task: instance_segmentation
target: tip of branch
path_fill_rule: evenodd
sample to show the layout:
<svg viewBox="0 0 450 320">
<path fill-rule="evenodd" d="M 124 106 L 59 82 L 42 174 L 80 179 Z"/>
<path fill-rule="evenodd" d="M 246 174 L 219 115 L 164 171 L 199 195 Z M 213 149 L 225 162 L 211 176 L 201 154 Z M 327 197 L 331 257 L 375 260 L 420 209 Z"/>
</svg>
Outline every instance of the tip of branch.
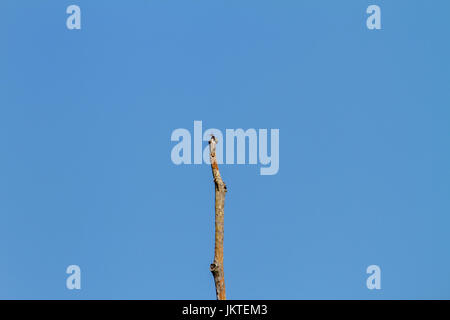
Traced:
<svg viewBox="0 0 450 320">
<path fill-rule="evenodd" d="M 213 135 L 211 135 L 211 139 L 209 140 L 209 144 L 211 144 L 213 142 L 217 142 L 217 138 Z"/>
</svg>

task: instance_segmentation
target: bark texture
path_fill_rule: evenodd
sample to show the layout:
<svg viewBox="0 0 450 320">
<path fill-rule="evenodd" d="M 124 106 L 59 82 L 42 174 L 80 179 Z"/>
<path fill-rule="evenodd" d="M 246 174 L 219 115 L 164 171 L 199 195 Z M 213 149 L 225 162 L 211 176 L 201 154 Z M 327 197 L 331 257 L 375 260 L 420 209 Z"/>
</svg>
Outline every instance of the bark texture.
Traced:
<svg viewBox="0 0 450 320">
<path fill-rule="evenodd" d="M 226 300 L 224 273 L 223 258 L 224 225 L 224 211 L 225 195 L 227 190 L 226 186 L 221 177 L 218 166 L 216 156 L 216 146 L 217 140 L 213 135 L 209 141 L 210 151 L 210 159 L 215 188 L 215 240 L 214 261 L 210 266 L 210 270 L 213 274 L 216 290 L 216 296 L 217 300 Z"/>
</svg>

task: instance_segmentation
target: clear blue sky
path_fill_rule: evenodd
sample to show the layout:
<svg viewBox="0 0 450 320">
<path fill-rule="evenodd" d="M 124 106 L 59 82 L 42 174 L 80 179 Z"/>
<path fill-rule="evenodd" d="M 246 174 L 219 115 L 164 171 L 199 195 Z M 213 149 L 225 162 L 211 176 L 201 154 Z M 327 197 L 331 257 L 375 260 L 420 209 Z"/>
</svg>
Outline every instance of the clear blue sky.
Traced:
<svg viewBox="0 0 450 320">
<path fill-rule="evenodd" d="M 228 189 L 225 212 L 225 273 L 228 299 L 409 299 L 450 298 L 450 146 L 450 1 L 283 0 L 170 0 L 97 1 L 77 0 L 1 0 L 0 13 L 0 298 L 77 299 L 215 299 L 215 290 L 209 267 L 213 257 L 214 211 L 212 175 L 208 165 L 175 166 L 170 159 L 172 130 L 179 128 L 193 129 L 193 120 L 202 120 L 205 128 L 280 128 L 280 169 L 277 175 L 261 176 L 256 165 L 224 165 L 220 168 Z M 382 7 L 382 30 L 371 31 L 366 28 L 366 7 L 372 3 Z M 66 268 L 73 263 L 82 269 L 82 290 L 66 290 Z M 66 8 L 73 3 L 82 9 L 82 30 L 66 29 Z M 381 291 L 366 289 L 366 267 L 373 264 L 381 266 Z"/>
</svg>

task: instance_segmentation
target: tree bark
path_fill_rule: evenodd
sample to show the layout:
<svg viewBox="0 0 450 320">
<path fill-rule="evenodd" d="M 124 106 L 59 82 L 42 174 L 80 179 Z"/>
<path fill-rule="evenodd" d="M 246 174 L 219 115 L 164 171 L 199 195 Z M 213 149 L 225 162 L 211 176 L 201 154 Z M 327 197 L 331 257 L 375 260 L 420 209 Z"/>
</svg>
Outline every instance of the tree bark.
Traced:
<svg viewBox="0 0 450 320">
<path fill-rule="evenodd" d="M 227 190 L 226 186 L 221 177 L 218 166 L 216 156 L 216 139 L 213 135 L 209 141 L 210 151 L 210 159 L 215 188 L 215 242 L 214 261 L 210 266 L 210 270 L 213 274 L 216 290 L 216 296 L 217 300 L 226 300 L 224 275 L 223 258 L 224 223 L 224 211 L 225 195 Z"/>
</svg>

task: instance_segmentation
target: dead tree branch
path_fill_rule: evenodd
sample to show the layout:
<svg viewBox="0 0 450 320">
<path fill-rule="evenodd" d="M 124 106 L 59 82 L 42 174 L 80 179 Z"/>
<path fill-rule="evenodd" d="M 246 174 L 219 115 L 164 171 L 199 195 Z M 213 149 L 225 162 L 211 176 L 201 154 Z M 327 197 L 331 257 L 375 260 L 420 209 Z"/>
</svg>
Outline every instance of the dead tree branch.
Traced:
<svg viewBox="0 0 450 320">
<path fill-rule="evenodd" d="M 226 186 L 221 177 L 218 166 L 216 156 L 216 139 L 213 135 L 209 141 L 210 151 L 210 159 L 215 188 L 215 246 L 214 261 L 210 266 L 210 270 L 213 274 L 216 290 L 216 296 L 217 300 L 226 300 L 224 275 L 223 258 L 224 223 L 224 211 L 225 195 L 227 190 Z"/>
</svg>

